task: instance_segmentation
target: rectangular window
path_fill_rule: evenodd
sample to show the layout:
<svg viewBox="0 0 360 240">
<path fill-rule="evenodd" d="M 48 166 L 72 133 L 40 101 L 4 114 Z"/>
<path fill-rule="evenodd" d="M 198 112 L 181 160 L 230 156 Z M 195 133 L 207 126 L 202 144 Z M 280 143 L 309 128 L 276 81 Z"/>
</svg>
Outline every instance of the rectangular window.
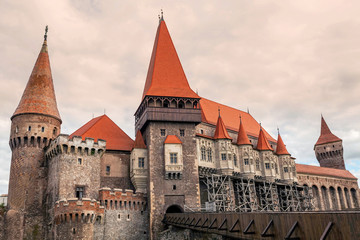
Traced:
<svg viewBox="0 0 360 240">
<path fill-rule="evenodd" d="M 265 163 L 265 167 L 266 169 L 270 169 L 270 163 Z"/>
<path fill-rule="evenodd" d="M 140 168 L 144 168 L 144 158 L 140 158 L 139 156 L 138 161 L 138 167 Z"/>
<path fill-rule="evenodd" d="M 28 129 L 28 131 L 31 131 L 31 126 L 29 126 Z"/>
<path fill-rule="evenodd" d="M 177 153 L 170 153 L 170 163 L 175 164 L 177 164 Z"/>
<path fill-rule="evenodd" d="M 78 158 L 78 165 L 82 165 L 82 158 Z"/>
<path fill-rule="evenodd" d="M 230 154 L 228 154 L 228 160 L 231 160 L 232 159 L 232 155 Z"/>
<path fill-rule="evenodd" d="M 106 166 L 106 174 L 109 175 L 110 173 L 111 168 L 108 164 L 108 166 Z"/>
<path fill-rule="evenodd" d="M 222 153 L 221 156 L 222 161 L 223 160 L 227 160 L 226 155 L 227 157 L 226 153 Z"/>
<path fill-rule="evenodd" d="M 288 167 L 284 167 L 284 172 L 287 173 L 288 171 Z"/>
<path fill-rule="evenodd" d="M 184 129 L 180 129 L 180 136 L 185 136 L 185 130 Z"/>
<path fill-rule="evenodd" d="M 211 162 L 212 162 L 212 152 L 211 148 L 208 148 L 207 153 L 208 161 Z"/>
<path fill-rule="evenodd" d="M 256 162 L 256 170 L 260 171 L 258 170 L 260 170 L 260 165 L 258 159 Z"/>
<path fill-rule="evenodd" d="M 166 134 L 166 133 L 165 129 L 160 129 L 161 135 L 161 136 L 165 136 Z"/>
<path fill-rule="evenodd" d="M 76 187 L 76 198 L 81 199 L 84 197 L 84 187 Z"/>
<path fill-rule="evenodd" d="M 276 162 L 275 164 L 275 169 L 277 175 L 278 173 L 278 166 Z"/>
<path fill-rule="evenodd" d="M 244 165 L 249 165 L 249 160 L 250 159 L 246 158 L 244 160 Z"/>
<path fill-rule="evenodd" d="M 41 131 L 44 132 L 45 128 L 44 126 L 43 128 L 42 126 Z"/>
</svg>

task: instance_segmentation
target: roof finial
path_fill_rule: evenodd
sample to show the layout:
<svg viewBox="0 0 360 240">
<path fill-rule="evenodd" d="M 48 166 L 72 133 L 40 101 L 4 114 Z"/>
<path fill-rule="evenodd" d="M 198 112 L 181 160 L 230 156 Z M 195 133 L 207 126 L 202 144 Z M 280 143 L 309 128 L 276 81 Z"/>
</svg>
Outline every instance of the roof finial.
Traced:
<svg viewBox="0 0 360 240">
<path fill-rule="evenodd" d="M 259 122 L 260 128 L 260 130 L 262 130 L 262 126 L 261 122 Z"/>
<path fill-rule="evenodd" d="M 220 118 L 220 107 L 218 107 L 218 112 Z"/>
<path fill-rule="evenodd" d="M 47 35 L 48 29 L 48 25 L 46 25 L 44 39 L 44 41 L 47 41 Z"/>
<path fill-rule="evenodd" d="M 277 128 L 278 136 L 280 134 L 278 125 Z"/>
<path fill-rule="evenodd" d="M 240 122 L 241 123 L 242 122 L 242 118 L 241 114 L 239 114 Z"/>
<path fill-rule="evenodd" d="M 161 8 L 161 11 L 159 15 L 158 14 L 159 22 L 160 22 L 164 20 L 163 17 L 163 11 Z"/>
<path fill-rule="evenodd" d="M 249 115 L 249 107 L 247 107 L 247 112 Z"/>
</svg>

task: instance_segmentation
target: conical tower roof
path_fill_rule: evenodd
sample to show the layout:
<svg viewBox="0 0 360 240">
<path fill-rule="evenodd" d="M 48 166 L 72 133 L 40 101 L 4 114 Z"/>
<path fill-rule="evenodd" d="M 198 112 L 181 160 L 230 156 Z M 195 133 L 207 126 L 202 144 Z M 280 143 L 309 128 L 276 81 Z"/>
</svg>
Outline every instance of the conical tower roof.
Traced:
<svg viewBox="0 0 360 240">
<path fill-rule="evenodd" d="M 134 143 L 134 147 L 132 148 L 136 148 L 145 149 L 147 148 L 144 141 L 143 137 L 139 129 L 136 134 L 135 142 Z"/>
<path fill-rule="evenodd" d="M 317 145 L 329 143 L 333 142 L 342 141 L 342 140 L 333 134 L 332 133 L 324 119 L 322 115 L 321 117 L 321 132 L 320 136 L 317 141 L 315 145 Z"/>
<path fill-rule="evenodd" d="M 273 150 L 270 145 L 266 138 L 263 130 L 261 126 L 260 131 L 260 133 L 259 134 L 257 146 L 256 148 L 259 150 Z"/>
<path fill-rule="evenodd" d="M 280 135 L 280 133 L 278 133 L 278 138 L 277 143 L 276 154 L 279 155 L 290 155 L 290 154 L 287 150 L 285 145 Z"/>
<path fill-rule="evenodd" d="M 200 98 L 190 87 L 184 72 L 180 61 L 167 28 L 166 24 L 162 17 L 161 17 L 157 31 L 156 37 L 150 62 L 143 94 L 143 99 L 146 95 L 151 96 L 164 96 L 173 97 L 196 98 Z"/>
<path fill-rule="evenodd" d="M 53 82 L 51 71 L 49 58 L 47 44 L 46 33 L 45 35 L 43 44 L 34 67 L 20 101 L 20 102 L 11 119 L 18 115 L 22 114 L 31 113 L 36 113 L 51 116 L 61 121 L 60 115 L 57 106 L 56 99 Z"/>
<path fill-rule="evenodd" d="M 240 124 L 238 133 L 237 144 L 240 145 L 251 145 L 251 142 L 250 142 L 245 130 L 244 126 L 242 122 L 241 117 L 240 118 Z"/>
<path fill-rule="evenodd" d="M 219 114 L 215 131 L 214 136 L 213 138 L 216 139 L 231 139 L 231 138 L 228 133 L 226 129 L 225 125 L 220 115 L 220 111 Z"/>
</svg>

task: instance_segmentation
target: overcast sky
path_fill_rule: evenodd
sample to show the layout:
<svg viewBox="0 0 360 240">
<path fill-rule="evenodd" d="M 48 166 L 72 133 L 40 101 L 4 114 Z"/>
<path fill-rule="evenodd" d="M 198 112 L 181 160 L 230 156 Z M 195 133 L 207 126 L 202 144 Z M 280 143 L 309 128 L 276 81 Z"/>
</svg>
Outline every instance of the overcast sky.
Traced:
<svg viewBox="0 0 360 240">
<path fill-rule="evenodd" d="M 48 40 L 49 53 L 58 105 L 63 122 L 61 132 L 70 134 L 95 116 L 105 113 L 131 137 L 134 138 L 134 114 L 140 102 L 157 27 L 160 9 L 164 9 L 164 17 L 191 87 L 202 96 L 245 111 L 248 107 L 251 113 L 273 137 L 277 136 L 276 130 L 278 126 L 289 151 L 298 163 L 317 164 L 313 149 L 320 132 L 320 114 L 322 113 L 333 133 L 343 139 L 346 166 L 355 176 L 360 177 L 360 100 L 360 1 L 355 0 L 343 1 L 248 1 L 118 1 L 114 0 L 100 1 L 93 0 L 53 1 L 42 0 L 28 1 L 0 0 L 0 193 L 7 193 L 11 154 L 9 146 L 10 119 L 19 102 L 41 47 L 43 39 L 45 25 L 49 25 Z"/>
</svg>

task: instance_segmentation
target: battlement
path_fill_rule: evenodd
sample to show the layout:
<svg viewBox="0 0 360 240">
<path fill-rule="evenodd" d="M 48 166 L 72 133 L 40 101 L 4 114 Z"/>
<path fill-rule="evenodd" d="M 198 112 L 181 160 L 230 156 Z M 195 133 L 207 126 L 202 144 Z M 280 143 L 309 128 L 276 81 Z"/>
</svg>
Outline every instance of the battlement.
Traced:
<svg viewBox="0 0 360 240">
<path fill-rule="evenodd" d="M 11 149 L 12 150 L 17 148 L 26 147 L 34 147 L 43 148 L 49 146 L 53 139 L 45 137 L 37 136 L 33 135 L 35 136 L 30 136 L 16 137 L 9 140 L 9 145 Z"/>
<path fill-rule="evenodd" d="M 68 134 L 60 134 L 55 140 L 51 142 L 45 154 L 47 159 L 50 159 L 59 154 L 69 154 L 88 155 L 101 156 L 105 152 L 106 146 L 106 141 L 99 139 L 96 143 L 93 138 L 85 138 L 84 142 L 80 136 L 75 136 L 70 139 Z"/>
<path fill-rule="evenodd" d="M 68 199 L 64 199 L 56 202 L 54 209 L 55 223 L 58 224 L 67 222 L 71 222 L 76 223 L 74 222 L 90 223 L 101 222 L 103 218 L 105 210 L 103 206 L 100 206 L 100 202 L 93 199 L 88 199 L 84 198 L 80 200 L 76 198 L 72 198 Z"/>
<path fill-rule="evenodd" d="M 105 207 L 105 209 L 119 209 L 126 210 L 145 211 L 147 206 L 147 200 L 146 196 L 142 193 L 134 193 L 133 190 L 128 189 L 122 190 L 124 189 L 116 189 L 112 190 L 109 188 L 100 188 L 99 193 L 100 205 Z"/>
</svg>

